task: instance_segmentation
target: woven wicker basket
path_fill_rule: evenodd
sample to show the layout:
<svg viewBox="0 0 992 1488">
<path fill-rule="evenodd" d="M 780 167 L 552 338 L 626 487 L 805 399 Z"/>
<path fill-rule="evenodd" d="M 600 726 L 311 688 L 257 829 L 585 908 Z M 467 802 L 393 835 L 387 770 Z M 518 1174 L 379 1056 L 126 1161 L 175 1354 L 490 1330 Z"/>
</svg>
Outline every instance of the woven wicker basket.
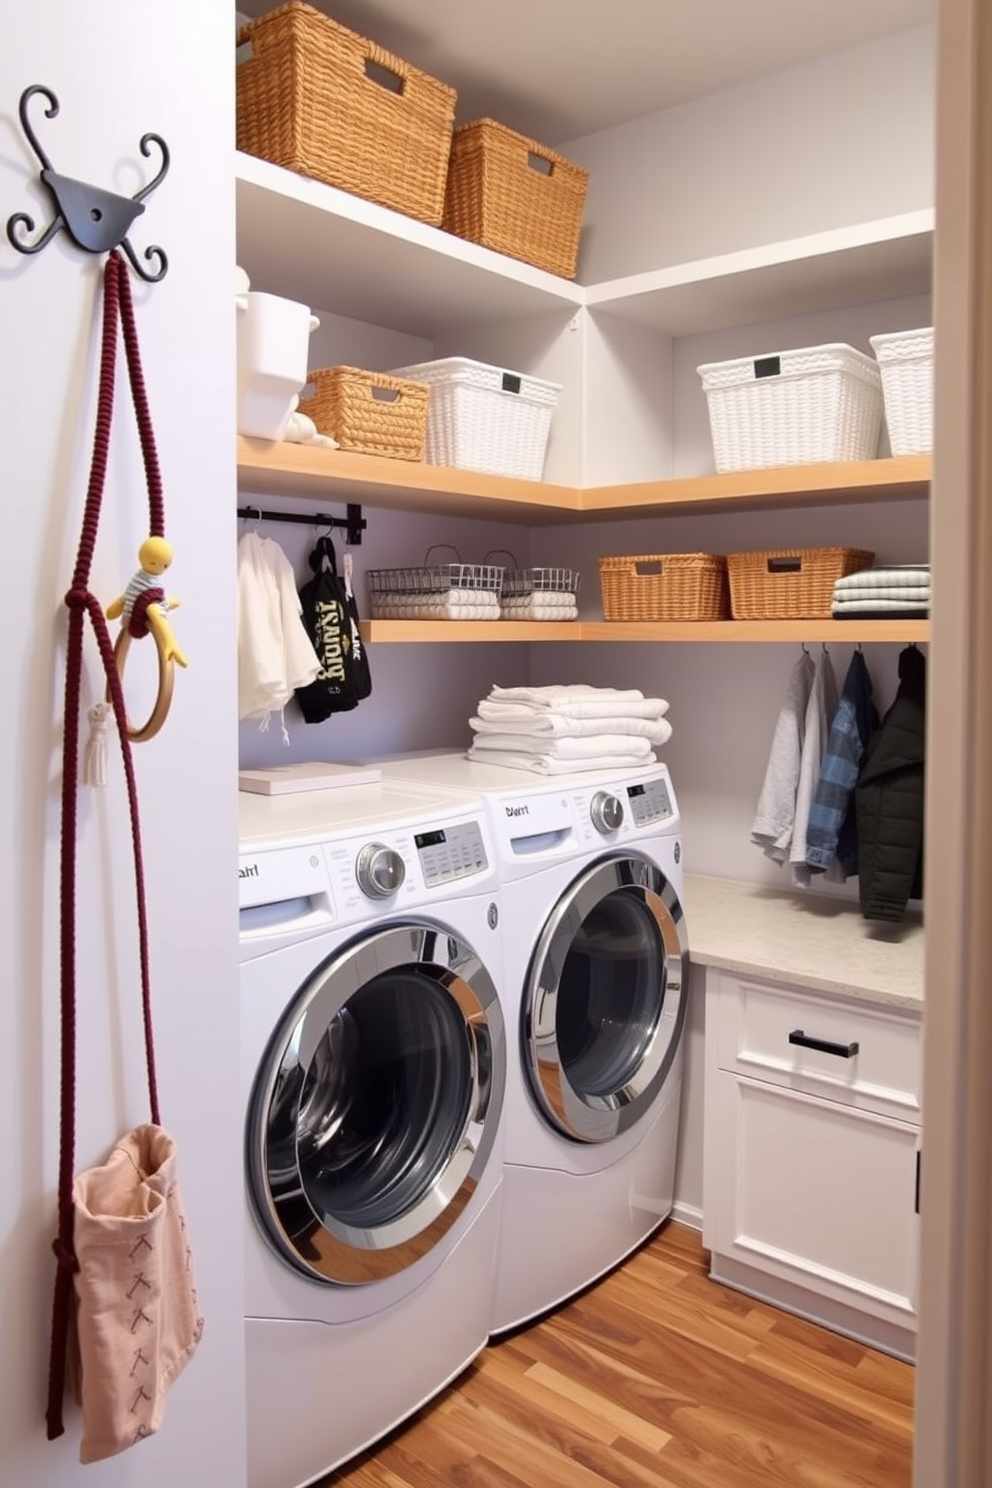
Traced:
<svg viewBox="0 0 992 1488">
<path fill-rule="evenodd" d="M 454 130 L 442 226 L 449 232 L 567 278 L 575 278 L 580 234 L 589 173 L 556 153 L 491 119 L 481 119 Z"/>
<path fill-rule="evenodd" d="M 837 343 L 700 366 L 698 370 L 707 401 L 717 472 L 722 472 L 798 464 L 872 459 L 876 456 L 882 413 L 881 378 L 875 360 L 847 345 Z"/>
<path fill-rule="evenodd" d="M 312 396 L 301 396 L 299 411 L 312 419 L 321 433 L 330 434 L 343 449 L 414 461 L 423 460 L 424 454 L 429 387 L 423 384 L 347 366 L 338 366 L 310 372 L 308 385 L 313 387 Z"/>
<path fill-rule="evenodd" d="M 934 335 L 931 327 L 908 332 L 872 336 L 870 341 L 880 367 L 886 423 L 888 427 L 891 451 L 896 456 L 927 452 L 932 449 Z"/>
<path fill-rule="evenodd" d="M 729 554 L 727 560 L 732 614 L 735 619 L 758 619 L 830 618 L 835 580 L 871 566 L 875 555 L 871 552 L 848 548 L 801 549 L 794 548 Z"/>
<path fill-rule="evenodd" d="M 244 26 L 238 34 L 237 101 L 237 148 L 436 226 L 441 222 L 456 97 L 456 90 L 422 72 L 330 19 L 302 0 L 293 0 Z"/>
<path fill-rule="evenodd" d="M 721 556 L 702 553 L 669 554 L 602 558 L 598 560 L 603 602 L 604 619 L 608 621 L 697 621 L 725 619 L 728 614 L 726 559 Z"/>
</svg>

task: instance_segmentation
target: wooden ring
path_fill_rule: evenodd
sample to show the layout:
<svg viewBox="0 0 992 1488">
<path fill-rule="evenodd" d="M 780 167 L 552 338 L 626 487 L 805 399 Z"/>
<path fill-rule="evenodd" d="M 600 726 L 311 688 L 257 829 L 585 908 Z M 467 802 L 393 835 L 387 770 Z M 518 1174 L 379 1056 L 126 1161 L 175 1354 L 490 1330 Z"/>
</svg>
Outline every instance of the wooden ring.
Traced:
<svg viewBox="0 0 992 1488">
<path fill-rule="evenodd" d="M 147 719 L 139 728 L 132 724 L 125 707 L 126 730 L 128 739 L 133 743 L 145 742 L 151 739 L 160 731 L 166 720 L 171 706 L 174 682 L 174 662 L 166 653 L 166 641 L 151 630 L 157 651 L 159 676 L 157 696 Z M 114 647 L 115 661 L 122 688 L 126 663 L 132 638 L 126 624 L 120 628 Z M 109 689 L 106 700 L 111 701 Z"/>
</svg>

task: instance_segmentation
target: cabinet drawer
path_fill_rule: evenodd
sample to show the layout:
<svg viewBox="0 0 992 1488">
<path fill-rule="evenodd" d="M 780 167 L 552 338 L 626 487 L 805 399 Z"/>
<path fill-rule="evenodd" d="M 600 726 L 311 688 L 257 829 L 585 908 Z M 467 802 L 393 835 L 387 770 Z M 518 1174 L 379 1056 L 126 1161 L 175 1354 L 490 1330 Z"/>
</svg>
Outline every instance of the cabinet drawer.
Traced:
<svg viewBox="0 0 992 1488">
<path fill-rule="evenodd" d="M 915 1015 L 721 973 L 719 979 L 719 1014 L 714 1028 L 718 1038 L 717 1063 L 720 1069 L 898 1117 L 918 1124 L 920 1104 L 920 1019 Z"/>
</svg>

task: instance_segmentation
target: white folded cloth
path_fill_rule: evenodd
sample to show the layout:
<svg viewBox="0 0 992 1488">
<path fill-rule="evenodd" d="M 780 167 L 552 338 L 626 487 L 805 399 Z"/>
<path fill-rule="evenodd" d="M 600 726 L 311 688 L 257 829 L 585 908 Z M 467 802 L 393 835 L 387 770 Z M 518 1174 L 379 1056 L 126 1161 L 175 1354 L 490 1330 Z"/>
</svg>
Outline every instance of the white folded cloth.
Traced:
<svg viewBox="0 0 992 1488">
<path fill-rule="evenodd" d="M 929 591 L 914 590 L 901 591 L 891 590 L 880 593 L 869 592 L 856 596 L 833 597 L 831 608 L 834 613 L 848 610 L 874 608 L 884 609 L 925 608 L 929 607 L 930 597 Z"/>
<path fill-rule="evenodd" d="M 930 568 L 926 563 L 916 565 L 897 565 L 860 570 L 836 580 L 834 586 L 834 592 L 859 591 L 866 588 L 902 587 L 920 585 L 929 586 Z"/>
<path fill-rule="evenodd" d="M 510 716 L 496 720 L 475 716 L 468 721 L 476 735 L 510 733 L 546 740 L 565 737 L 586 737 L 602 733 L 641 736 L 656 744 L 665 744 L 671 736 L 672 726 L 665 718 L 621 717 L 586 718 L 562 717 L 553 712 L 545 711 L 537 714 L 526 714 L 522 717 Z"/>
<path fill-rule="evenodd" d="M 482 753 L 497 751 L 543 755 L 550 759 L 579 760 L 606 755 L 615 755 L 634 760 L 652 758 L 652 746 L 647 738 L 615 734 L 600 734 L 584 737 L 540 738 L 523 734 L 494 733 L 477 735 L 473 741 L 473 749 Z"/>
<path fill-rule="evenodd" d="M 498 750 L 477 750 L 475 744 L 468 750 L 468 758 L 477 762 L 546 775 L 561 775 L 618 768 L 638 768 L 646 762 L 633 760 L 628 756 L 599 755 L 579 760 L 563 760 L 551 758 L 545 754 L 529 754 Z"/>
<path fill-rule="evenodd" d="M 550 711 L 561 717 L 582 718 L 614 718 L 618 716 L 649 718 L 661 718 L 668 710 L 668 702 L 662 699 L 647 698 L 637 689 L 626 690 L 574 685 L 564 686 L 505 688 L 494 686 L 488 696 L 478 704 L 479 716 L 496 722 L 545 715 Z"/>
</svg>

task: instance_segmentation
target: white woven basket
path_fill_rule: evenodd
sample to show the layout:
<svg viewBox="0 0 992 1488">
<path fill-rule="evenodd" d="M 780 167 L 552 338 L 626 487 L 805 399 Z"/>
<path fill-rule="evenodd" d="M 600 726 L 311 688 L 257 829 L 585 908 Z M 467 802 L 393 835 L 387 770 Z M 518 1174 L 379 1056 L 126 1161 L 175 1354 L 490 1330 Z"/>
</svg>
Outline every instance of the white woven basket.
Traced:
<svg viewBox="0 0 992 1488">
<path fill-rule="evenodd" d="M 932 449 L 933 408 L 933 327 L 906 332 L 873 336 L 870 340 L 880 368 L 886 421 L 893 455 L 906 455 L 926 452 Z"/>
<path fill-rule="evenodd" d="M 876 361 L 846 344 L 827 345 L 700 366 L 698 370 L 707 399 L 717 472 L 723 472 L 788 465 L 868 459 L 876 456 L 883 407 L 880 374 Z"/>
<path fill-rule="evenodd" d="M 552 416 L 561 385 L 461 357 L 450 357 L 406 367 L 393 375 L 430 384 L 425 462 L 526 479 L 541 480 Z"/>
</svg>

